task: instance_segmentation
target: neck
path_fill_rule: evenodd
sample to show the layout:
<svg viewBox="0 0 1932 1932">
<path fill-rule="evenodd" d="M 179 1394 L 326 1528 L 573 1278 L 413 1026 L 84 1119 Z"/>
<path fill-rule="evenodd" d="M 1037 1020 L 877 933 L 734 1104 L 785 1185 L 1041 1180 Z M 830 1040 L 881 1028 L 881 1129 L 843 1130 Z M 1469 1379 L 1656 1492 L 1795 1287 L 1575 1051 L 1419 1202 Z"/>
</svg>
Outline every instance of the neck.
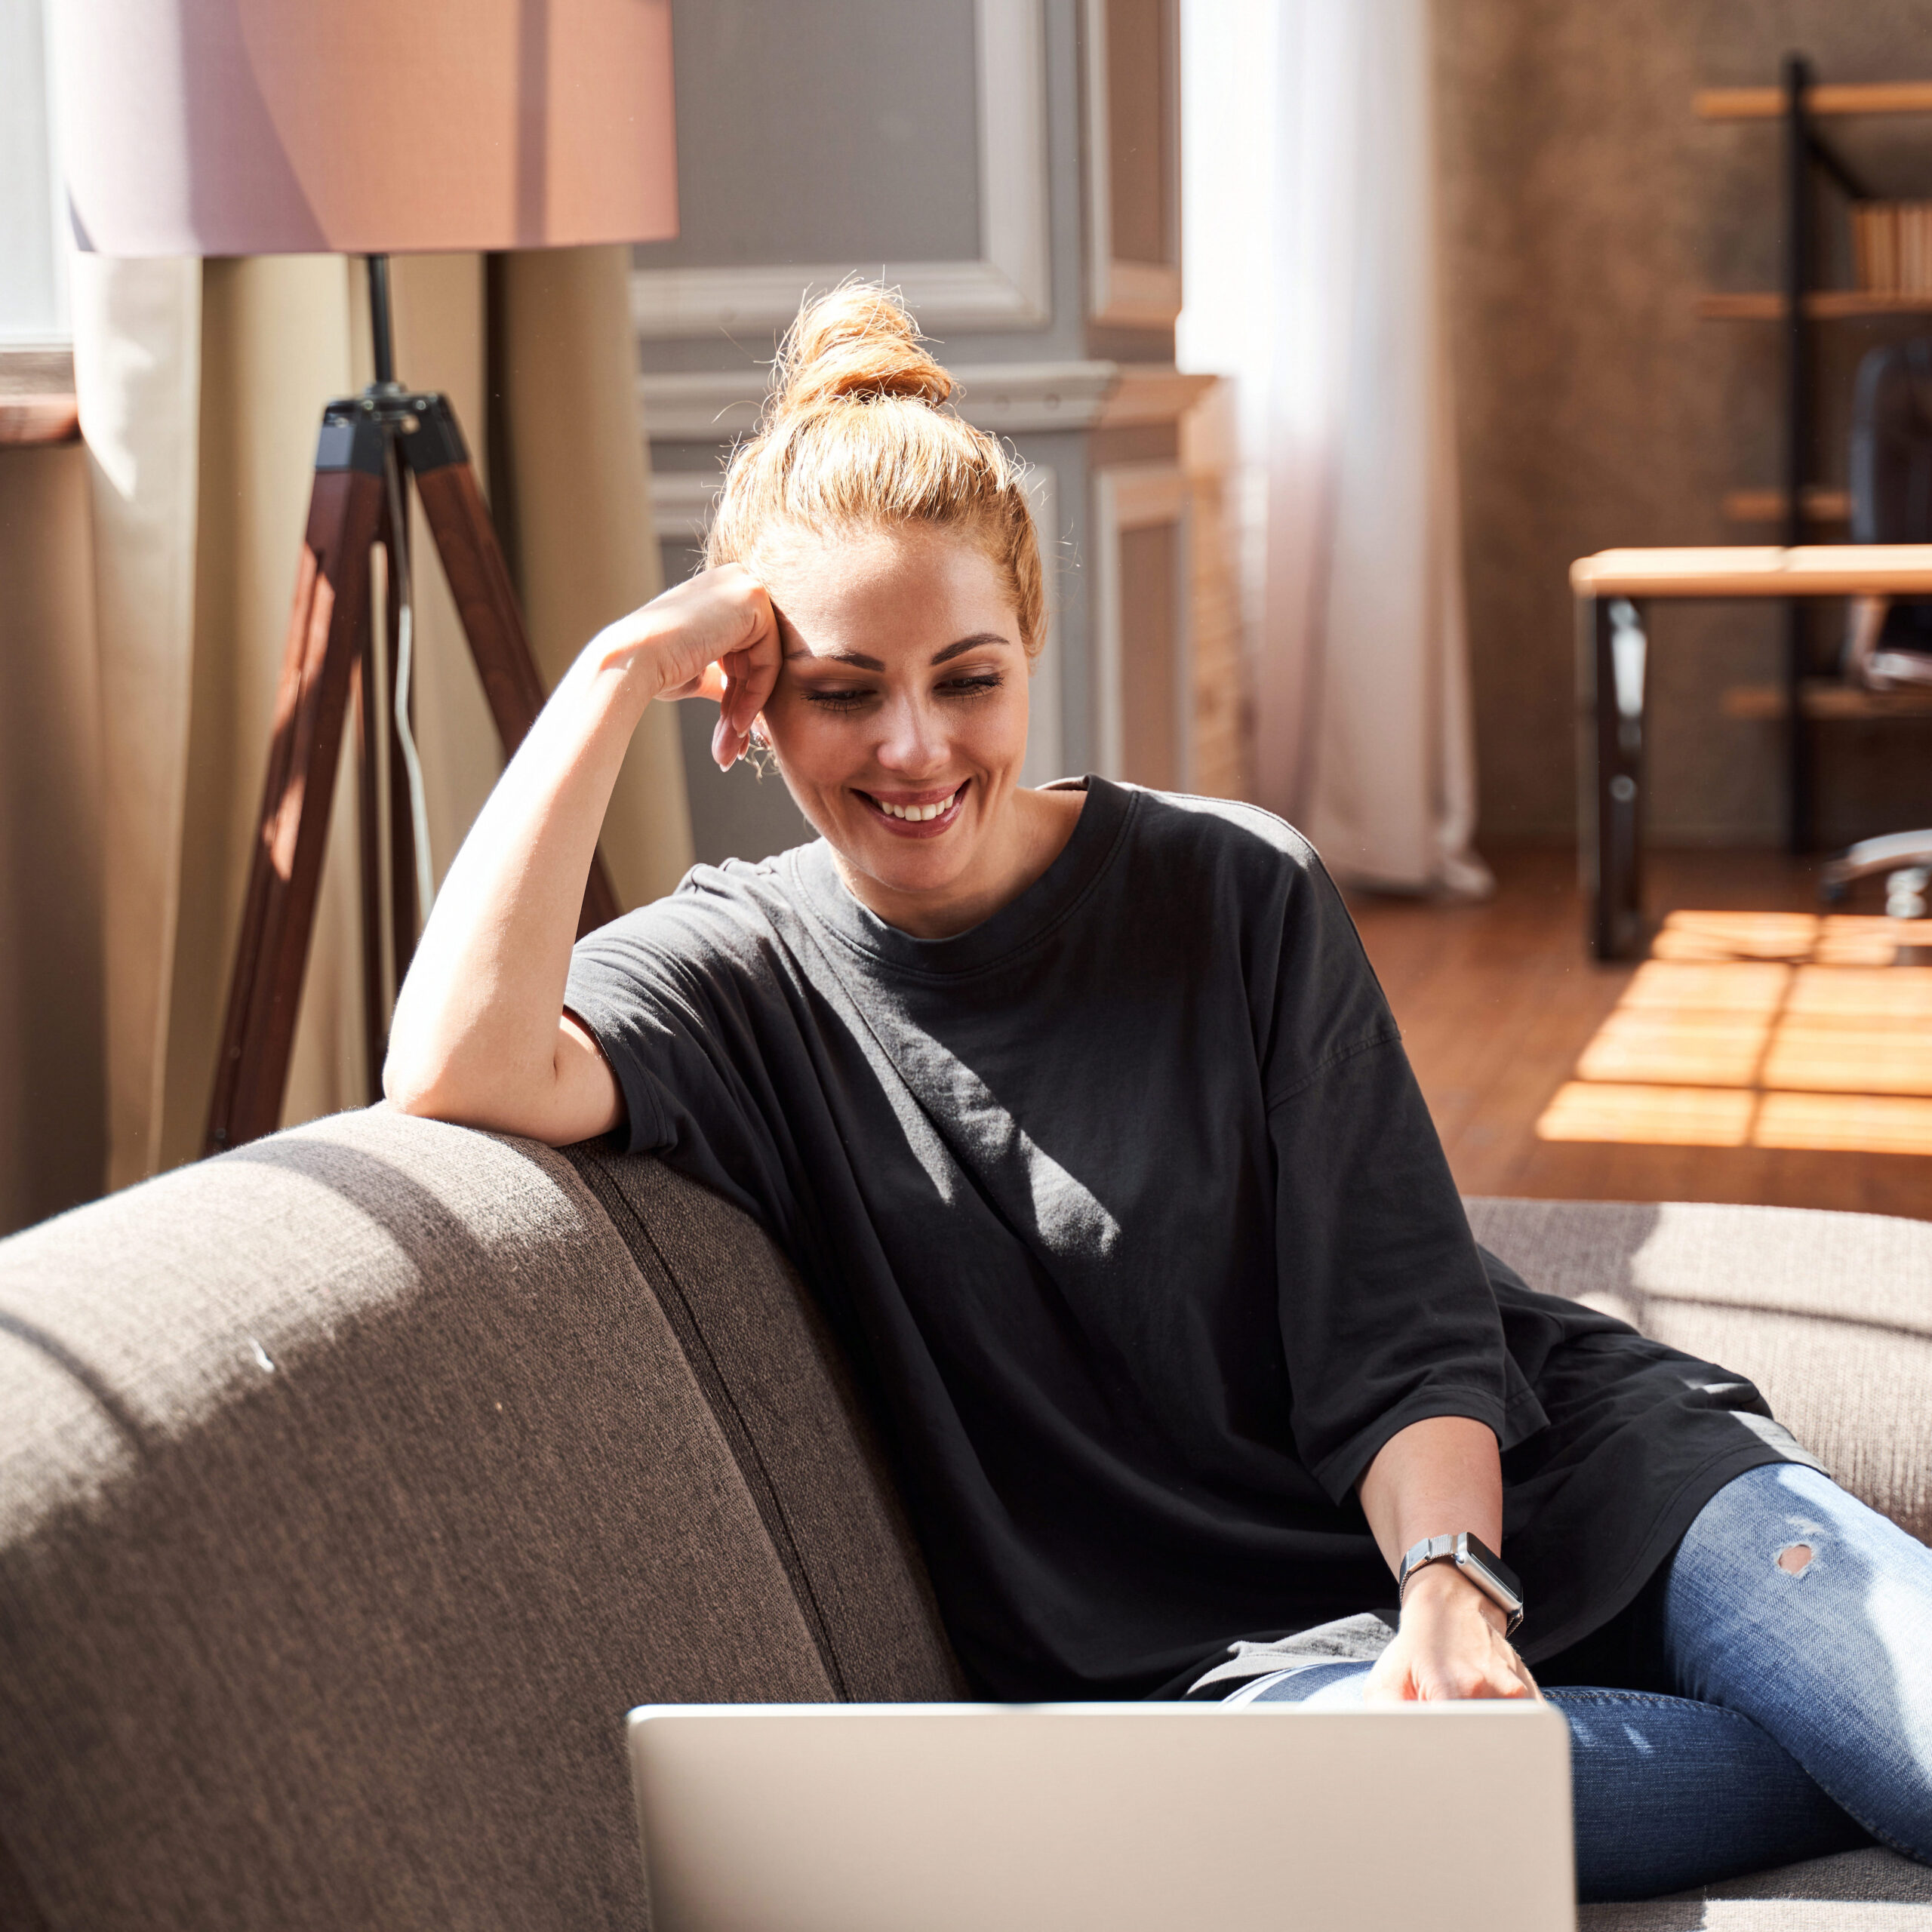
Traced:
<svg viewBox="0 0 1932 1932">
<path fill-rule="evenodd" d="M 1063 848 L 1084 804 L 1084 791 L 1041 792 L 1015 788 L 973 861 L 956 880 L 927 892 L 906 892 L 892 888 L 853 866 L 835 846 L 832 853 L 842 882 L 855 898 L 884 921 L 918 939 L 952 937 L 983 922 L 1022 894 L 1042 875 Z"/>
</svg>

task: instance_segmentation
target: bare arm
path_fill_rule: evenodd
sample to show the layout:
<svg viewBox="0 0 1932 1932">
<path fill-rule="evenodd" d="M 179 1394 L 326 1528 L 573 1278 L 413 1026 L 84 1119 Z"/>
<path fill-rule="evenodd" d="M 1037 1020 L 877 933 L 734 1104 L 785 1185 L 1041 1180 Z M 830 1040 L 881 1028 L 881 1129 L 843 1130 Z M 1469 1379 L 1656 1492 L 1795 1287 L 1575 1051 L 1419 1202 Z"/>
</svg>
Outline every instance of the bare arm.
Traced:
<svg viewBox="0 0 1932 1932">
<path fill-rule="evenodd" d="M 1441 1416 L 1411 1424 L 1385 1444 L 1358 1484 L 1359 1497 L 1378 1546 L 1392 1572 L 1412 1545 L 1432 1535 L 1468 1531 L 1499 1553 L 1502 1544 L 1502 1483 L 1497 1441 L 1488 1426 L 1470 1419 Z M 1372 1672 L 1365 1694 L 1369 1700 L 1535 1696 L 1534 1683 L 1505 1639 L 1503 1613 L 1451 1564 L 1438 1562 L 1415 1574 L 1404 1595 L 1399 1633 Z"/>
<path fill-rule="evenodd" d="M 595 1042 L 561 1012 L 571 949 L 589 863 L 623 757 L 646 706 L 655 698 L 708 694 L 721 703 L 712 749 L 721 766 L 736 760 L 777 675 L 778 642 L 769 599 L 746 571 L 729 565 L 680 585 L 598 635 L 561 681 L 477 818 L 446 878 L 398 999 L 383 1077 L 386 1096 L 399 1110 L 565 1144 L 609 1130 L 623 1118 L 622 1094 Z"/>
</svg>

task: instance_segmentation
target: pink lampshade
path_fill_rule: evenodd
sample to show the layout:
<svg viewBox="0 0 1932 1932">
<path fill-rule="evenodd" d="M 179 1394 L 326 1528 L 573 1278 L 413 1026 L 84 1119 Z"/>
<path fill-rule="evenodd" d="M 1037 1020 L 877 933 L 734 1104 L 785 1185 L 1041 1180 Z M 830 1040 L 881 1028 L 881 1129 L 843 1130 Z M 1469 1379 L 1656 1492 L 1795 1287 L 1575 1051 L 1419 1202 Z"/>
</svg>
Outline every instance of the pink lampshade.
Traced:
<svg viewBox="0 0 1932 1932">
<path fill-rule="evenodd" d="M 505 248 L 666 238 L 677 232 L 669 0 L 60 0 L 51 11 L 66 181 L 81 246 L 116 256 L 395 252 Z"/>
</svg>

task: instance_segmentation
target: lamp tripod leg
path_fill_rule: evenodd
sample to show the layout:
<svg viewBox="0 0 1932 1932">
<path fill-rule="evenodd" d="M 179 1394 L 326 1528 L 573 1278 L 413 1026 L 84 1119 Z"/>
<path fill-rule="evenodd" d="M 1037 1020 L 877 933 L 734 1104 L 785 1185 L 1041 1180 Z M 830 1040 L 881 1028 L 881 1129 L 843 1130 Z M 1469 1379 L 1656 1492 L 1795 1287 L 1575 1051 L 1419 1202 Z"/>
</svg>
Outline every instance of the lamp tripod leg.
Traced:
<svg viewBox="0 0 1932 1932">
<path fill-rule="evenodd" d="M 363 654 L 370 617 L 369 563 L 383 497 L 380 476 L 360 467 L 318 467 L 277 696 L 260 814 L 212 1098 L 205 1151 L 216 1152 L 273 1131 L 278 1122 L 315 912 L 352 675 Z"/>
<path fill-rule="evenodd" d="M 400 588 L 409 545 L 400 464 L 412 472 L 506 757 L 514 753 L 546 700 L 511 581 L 454 414 L 444 396 L 409 393 L 392 383 L 325 411 L 298 585 L 278 694 L 260 822 L 204 1149 L 213 1154 L 272 1131 L 279 1123 L 315 908 L 346 709 L 353 694 L 358 719 L 365 1057 L 371 1092 L 378 1092 L 386 1041 L 389 981 L 382 952 L 381 819 L 387 809 L 394 984 L 399 986 L 414 952 L 418 918 L 415 831 L 401 789 L 397 675 Z M 579 936 L 617 917 L 620 909 L 601 851 L 592 855 L 578 924 Z M 376 638 L 371 584 L 371 550 L 380 540 L 389 564 L 383 639 Z"/>
</svg>

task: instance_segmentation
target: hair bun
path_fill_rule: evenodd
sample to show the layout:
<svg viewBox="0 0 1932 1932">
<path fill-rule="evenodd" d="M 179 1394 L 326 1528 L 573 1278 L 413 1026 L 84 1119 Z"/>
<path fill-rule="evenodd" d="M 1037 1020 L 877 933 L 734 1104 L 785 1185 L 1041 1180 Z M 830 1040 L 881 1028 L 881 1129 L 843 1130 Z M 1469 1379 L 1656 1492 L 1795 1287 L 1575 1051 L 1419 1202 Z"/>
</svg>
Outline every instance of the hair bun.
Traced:
<svg viewBox="0 0 1932 1932">
<path fill-rule="evenodd" d="M 776 420 L 844 399 L 860 402 L 896 397 L 940 405 L 952 394 L 953 379 L 922 347 L 917 326 L 896 295 L 876 284 L 846 283 L 805 305 L 787 332 L 777 357 L 769 414 Z"/>
</svg>

